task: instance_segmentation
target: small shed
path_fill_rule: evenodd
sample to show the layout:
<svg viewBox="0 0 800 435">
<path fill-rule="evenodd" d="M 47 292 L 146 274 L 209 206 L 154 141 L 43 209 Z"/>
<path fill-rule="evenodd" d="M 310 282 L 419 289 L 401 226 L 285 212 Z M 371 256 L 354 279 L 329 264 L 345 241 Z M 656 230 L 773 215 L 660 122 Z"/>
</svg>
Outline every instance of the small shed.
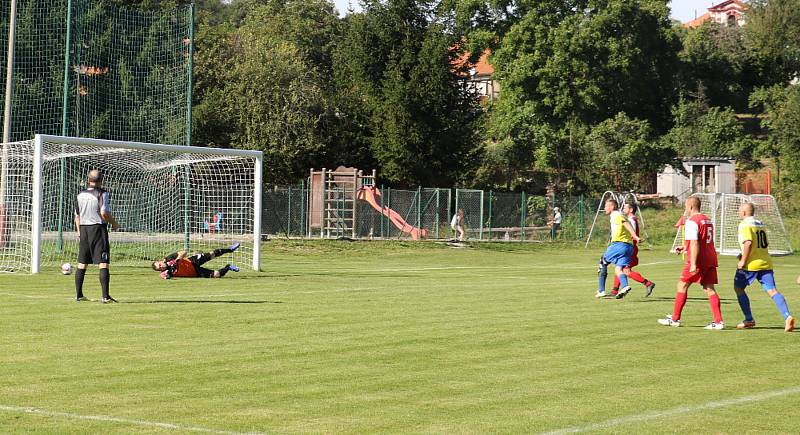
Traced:
<svg viewBox="0 0 800 435">
<path fill-rule="evenodd" d="M 681 196 L 687 193 L 736 193 L 736 161 L 731 157 L 702 157 L 698 158 L 683 158 L 679 160 L 684 172 L 672 166 L 665 167 L 657 176 L 657 191 L 660 196 Z"/>
</svg>

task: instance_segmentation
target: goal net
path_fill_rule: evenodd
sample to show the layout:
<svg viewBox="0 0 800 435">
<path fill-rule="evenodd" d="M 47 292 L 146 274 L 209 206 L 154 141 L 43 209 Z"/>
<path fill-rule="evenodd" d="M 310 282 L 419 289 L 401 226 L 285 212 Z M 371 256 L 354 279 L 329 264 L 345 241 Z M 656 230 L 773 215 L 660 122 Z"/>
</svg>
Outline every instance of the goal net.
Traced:
<svg viewBox="0 0 800 435">
<path fill-rule="evenodd" d="M 2 157 L 3 182 L 0 188 L 0 271 L 28 270 L 35 274 L 40 268 L 77 261 L 78 237 L 73 221 L 75 197 L 85 187 L 88 170 L 99 169 L 103 174 L 103 188 L 110 193 L 111 211 L 123 231 L 110 233 L 112 264 L 149 266 L 149 262 L 174 251 L 205 252 L 240 241 L 241 248 L 217 261 L 259 268 L 262 152 L 126 142 L 38 135 L 35 140 L 3 144 Z"/>
<path fill-rule="evenodd" d="M 756 218 L 765 224 L 768 242 L 768 250 L 770 254 L 776 256 L 793 254 L 793 250 L 779 210 L 776 202 L 773 196 L 756 194 L 752 195 L 741 194 L 697 193 L 692 195 L 701 199 L 701 212 L 711 218 L 716 232 L 714 240 L 717 251 L 723 255 L 737 255 L 741 252 L 738 240 L 738 225 L 740 221 L 738 214 L 738 209 L 742 203 L 749 202 L 754 205 Z M 683 227 L 678 227 L 671 250 L 674 252 L 676 247 L 683 244 Z"/>
</svg>

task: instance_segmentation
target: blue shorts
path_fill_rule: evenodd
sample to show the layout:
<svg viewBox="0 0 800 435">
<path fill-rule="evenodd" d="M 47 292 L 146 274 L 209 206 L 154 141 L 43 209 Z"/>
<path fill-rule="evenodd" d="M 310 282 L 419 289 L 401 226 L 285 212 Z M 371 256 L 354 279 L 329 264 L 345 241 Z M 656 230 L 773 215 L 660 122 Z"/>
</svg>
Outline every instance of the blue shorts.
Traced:
<svg viewBox="0 0 800 435">
<path fill-rule="evenodd" d="M 619 267 L 626 267 L 630 265 L 634 248 L 632 244 L 621 242 L 614 242 L 608 246 L 603 256 L 605 260 L 609 263 Z"/>
<path fill-rule="evenodd" d="M 734 279 L 734 287 L 736 288 L 743 289 L 754 282 L 757 278 L 761 284 L 764 291 L 775 290 L 776 286 L 774 278 L 774 274 L 772 270 L 754 271 L 737 270 Z"/>
</svg>

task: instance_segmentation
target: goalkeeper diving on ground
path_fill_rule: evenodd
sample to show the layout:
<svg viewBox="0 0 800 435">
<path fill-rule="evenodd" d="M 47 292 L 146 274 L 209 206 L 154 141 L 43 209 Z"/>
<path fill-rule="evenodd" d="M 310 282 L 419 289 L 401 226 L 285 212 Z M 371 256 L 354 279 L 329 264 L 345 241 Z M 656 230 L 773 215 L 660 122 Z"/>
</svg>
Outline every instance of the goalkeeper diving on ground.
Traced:
<svg viewBox="0 0 800 435">
<path fill-rule="evenodd" d="M 222 278 L 229 271 L 238 272 L 239 268 L 231 264 L 227 264 L 222 268 L 218 270 L 214 270 L 202 267 L 203 264 L 215 258 L 225 254 L 234 252 L 241 244 L 237 242 L 227 248 L 216 249 L 212 252 L 200 253 L 189 255 L 183 250 L 172 253 L 159 260 L 154 261 L 151 265 L 153 270 L 160 272 L 160 276 L 164 279 L 179 278 Z"/>
</svg>

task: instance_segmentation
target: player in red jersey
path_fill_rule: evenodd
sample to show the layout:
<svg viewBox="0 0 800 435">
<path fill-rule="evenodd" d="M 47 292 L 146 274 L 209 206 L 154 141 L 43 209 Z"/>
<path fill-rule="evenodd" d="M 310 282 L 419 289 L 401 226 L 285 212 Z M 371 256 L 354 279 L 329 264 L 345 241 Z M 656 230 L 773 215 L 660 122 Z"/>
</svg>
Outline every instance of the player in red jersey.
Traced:
<svg viewBox="0 0 800 435">
<path fill-rule="evenodd" d="M 655 286 L 655 283 L 646 279 L 639 273 L 629 269 L 633 269 L 638 263 L 638 241 L 633 241 L 633 255 L 628 269 L 630 270 L 628 277 L 636 281 L 645 285 L 647 291 L 645 297 L 649 297 L 652 293 Z M 625 203 L 623 206 L 623 214 L 627 217 L 628 221 L 633 228 L 637 236 L 640 236 L 640 227 L 638 219 L 636 216 L 637 205 L 632 203 Z M 615 275 L 614 280 L 614 285 L 611 294 L 621 299 L 624 295 L 619 295 L 618 293 L 620 285 L 619 277 Z"/>
<path fill-rule="evenodd" d="M 719 330 L 724 329 L 724 323 L 722 318 L 719 297 L 715 290 L 715 286 L 718 282 L 717 275 L 717 255 L 714 242 L 714 226 L 710 218 L 700 212 L 700 199 L 696 197 L 689 197 L 685 203 L 685 210 L 688 216 L 685 222 L 685 246 L 675 250 L 679 253 L 687 252 L 687 261 L 677 285 L 673 314 L 657 321 L 663 326 L 680 326 L 681 313 L 686 302 L 688 288 L 693 283 L 698 283 L 702 285 L 708 297 L 714 321 L 704 328 L 712 330 Z"/>
</svg>

